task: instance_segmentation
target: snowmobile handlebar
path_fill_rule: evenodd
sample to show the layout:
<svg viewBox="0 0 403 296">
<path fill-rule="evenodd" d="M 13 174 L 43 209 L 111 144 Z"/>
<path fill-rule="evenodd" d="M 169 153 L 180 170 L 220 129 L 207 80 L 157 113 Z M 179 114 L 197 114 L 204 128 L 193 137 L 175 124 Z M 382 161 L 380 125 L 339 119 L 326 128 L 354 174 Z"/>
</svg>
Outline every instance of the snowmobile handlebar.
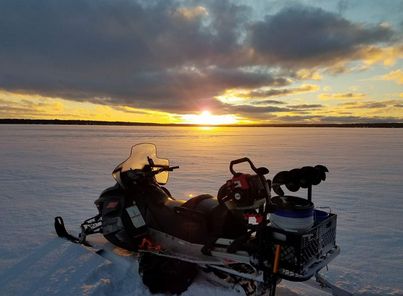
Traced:
<svg viewBox="0 0 403 296">
<path fill-rule="evenodd" d="M 167 166 L 162 166 L 154 165 L 156 166 L 151 166 L 151 168 L 158 168 L 157 170 L 153 170 L 148 173 L 152 176 L 154 176 L 162 172 L 167 171 L 172 171 L 179 168 L 179 166 L 175 166 L 171 167 Z"/>
<path fill-rule="evenodd" d="M 147 157 L 148 163 L 149 163 L 148 167 L 152 169 L 153 168 L 160 168 L 157 170 L 151 172 L 155 175 L 164 171 L 172 171 L 179 168 L 179 166 L 168 167 L 170 166 L 168 165 L 157 165 L 155 164 L 153 159 L 149 157 Z"/>
<path fill-rule="evenodd" d="M 179 166 L 173 166 L 175 167 L 170 167 L 169 166 L 168 171 L 173 171 L 175 169 L 179 169 Z"/>
<path fill-rule="evenodd" d="M 155 165 L 151 166 L 147 165 L 143 169 L 139 169 L 131 170 L 127 171 L 127 176 L 128 174 L 129 179 L 136 180 L 134 179 L 148 178 L 156 176 L 156 175 L 165 171 L 172 171 L 179 168 L 179 166 L 172 166 L 174 167 L 166 166 Z"/>
</svg>

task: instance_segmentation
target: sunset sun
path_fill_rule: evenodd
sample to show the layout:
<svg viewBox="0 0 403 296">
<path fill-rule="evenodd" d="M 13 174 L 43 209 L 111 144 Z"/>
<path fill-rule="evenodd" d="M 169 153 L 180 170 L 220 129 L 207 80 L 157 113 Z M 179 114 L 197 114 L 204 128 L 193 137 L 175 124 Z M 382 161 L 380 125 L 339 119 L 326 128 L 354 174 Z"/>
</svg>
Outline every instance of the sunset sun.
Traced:
<svg viewBox="0 0 403 296">
<path fill-rule="evenodd" d="M 182 116 L 182 119 L 184 123 L 201 125 L 213 125 L 230 124 L 234 124 L 238 122 L 236 116 L 232 115 L 215 115 L 210 112 L 211 111 L 205 110 L 198 114 L 187 114 Z"/>
</svg>

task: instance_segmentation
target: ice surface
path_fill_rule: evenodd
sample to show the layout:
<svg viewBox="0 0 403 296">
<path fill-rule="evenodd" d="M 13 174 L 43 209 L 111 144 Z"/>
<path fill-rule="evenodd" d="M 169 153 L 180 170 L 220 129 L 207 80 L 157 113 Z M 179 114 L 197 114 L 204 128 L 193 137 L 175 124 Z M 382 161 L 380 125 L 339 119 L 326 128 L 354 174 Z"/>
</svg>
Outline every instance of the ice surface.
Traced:
<svg viewBox="0 0 403 296">
<path fill-rule="evenodd" d="M 403 295 L 403 157 L 403 129 L 275 128 L 220 128 L 126 127 L 1 125 L 0 130 L 0 229 L 2 236 L 0 247 L 0 295 L 23 295 L 16 292 L 28 290 L 14 288 L 19 285 L 37 291 L 37 295 L 49 294 L 64 295 L 70 290 L 85 295 L 142 295 L 148 293 L 139 280 L 127 277 L 130 273 L 114 270 L 108 262 L 101 261 L 56 241 L 53 226 L 53 216 L 62 215 L 67 225 L 77 231 L 79 223 L 96 212 L 93 202 L 104 188 L 113 184 L 111 173 L 115 166 L 128 157 L 132 144 L 144 142 L 156 143 L 161 157 L 169 158 L 173 164 L 181 167 L 171 175 L 167 186 L 175 197 L 186 198 L 191 194 L 208 193 L 215 194 L 220 186 L 229 178 L 228 164 L 231 159 L 248 156 L 259 166 L 268 166 L 271 179 L 276 172 L 306 165 L 325 164 L 330 170 L 328 179 L 312 190 L 315 206 L 328 206 L 338 214 L 338 242 L 342 251 L 325 274 L 333 282 L 359 295 Z M 279 295 L 312 295 L 319 292 L 310 288 L 310 283 L 300 284 L 285 282 L 279 291 Z M 201 278 L 191 288 L 188 295 L 221 295 L 229 292 L 211 285 Z M 26 255 L 42 253 L 35 263 Z M 50 278 L 52 285 L 46 287 L 39 279 Z M 75 264 L 66 257 L 82 258 Z M 51 259 L 61 256 L 67 260 L 57 261 Z M 71 270 L 82 267 L 77 274 Z M 89 262 L 86 267 L 79 262 Z M 24 271 L 31 267 L 33 272 Z M 53 245 L 61 247 L 52 249 Z"/>
</svg>

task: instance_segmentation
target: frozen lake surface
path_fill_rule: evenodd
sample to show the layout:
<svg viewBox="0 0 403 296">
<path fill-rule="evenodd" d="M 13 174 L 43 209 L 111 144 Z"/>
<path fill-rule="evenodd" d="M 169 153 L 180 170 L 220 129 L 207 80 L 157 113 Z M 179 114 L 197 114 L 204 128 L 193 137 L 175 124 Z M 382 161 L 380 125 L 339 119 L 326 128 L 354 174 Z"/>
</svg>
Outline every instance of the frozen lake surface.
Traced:
<svg viewBox="0 0 403 296">
<path fill-rule="evenodd" d="M 257 166 L 267 166 L 270 170 L 269 179 L 277 172 L 307 165 L 325 164 L 329 169 L 328 179 L 313 189 L 313 200 L 316 206 L 327 206 L 338 214 L 338 227 L 337 240 L 342 252 L 330 265 L 325 275 L 340 286 L 358 295 L 403 295 L 403 129 L 293 128 L 215 128 L 141 127 L 0 125 L 0 230 L 2 237 L 0 248 L 0 275 L 11 278 L 10 270 L 19 273 L 16 264 L 26 261 L 27 255 L 51 244 L 55 236 L 53 228 L 53 217 L 60 215 L 71 228 L 79 225 L 82 220 L 97 213 L 93 202 L 103 189 L 113 184 L 111 173 L 116 165 L 127 158 L 132 145 L 143 142 L 156 143 L 160 157 L 169 158 L 173 165 L 179 165 L 180 169 L 171 174 L 167 187 L 176 198 L 183 198 L 202 193 L 216 194 L 217 190 L 230 176 L 228 165 L 230 160 L 246 156 L 252 159 Z M 131 295 L 130 289 L 141 289 L 139 295 L 146 294 L 140 281 L 126 287 L 127 293 L 120 289 L 120 295 Z M 192 295 L 203 290 L 200 280 Z M 91 294 L 91 285 L 83 283 L 87 295 Z M 80 251 L 68 250 L 75 254 Z M 93 264 L 103 264 L 95 260 Z"/>
</svg>

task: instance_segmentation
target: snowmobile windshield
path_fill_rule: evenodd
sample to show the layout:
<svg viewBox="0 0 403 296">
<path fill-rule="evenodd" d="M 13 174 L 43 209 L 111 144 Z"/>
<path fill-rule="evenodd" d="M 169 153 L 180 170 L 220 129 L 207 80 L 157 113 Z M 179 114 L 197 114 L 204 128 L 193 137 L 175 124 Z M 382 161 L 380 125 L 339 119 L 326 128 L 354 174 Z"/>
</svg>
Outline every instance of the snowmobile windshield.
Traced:
<svg viewBox="0 0 403 296">
<path fill-rule="evenodd" d="M 157 150 L 154 144 L 145 143 L 143 144 L 139 144 L 132 147 L 130 156 L 127 160 L 118 165 L 115 169 L 112 174 L 114 178 L 120 185 L 124 187 L 121 180 L 121 174 L 128 171 L 133 170 L 143 170 L 147 166 L 151 166 L 152 171 L 155 171 L 165 167 L 169 167 L 169 160 L 160 158 L 157 155 Z M 163 171 L 155 175 L 156 181 L 161 185 L 166 184 L 169 176 L 168 171 Z"/>
</svg>

